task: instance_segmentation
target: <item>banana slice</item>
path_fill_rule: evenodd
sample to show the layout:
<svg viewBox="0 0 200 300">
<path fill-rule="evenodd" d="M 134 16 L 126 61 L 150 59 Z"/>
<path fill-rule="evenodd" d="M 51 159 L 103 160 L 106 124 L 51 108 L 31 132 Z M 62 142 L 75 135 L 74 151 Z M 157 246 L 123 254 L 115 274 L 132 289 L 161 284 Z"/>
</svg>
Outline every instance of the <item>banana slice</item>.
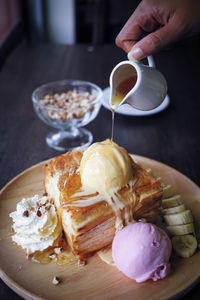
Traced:
<svg viewBox="0 0 200 300">
<path fill-rule="evenodd" d="M 180 204 L 182 205 L 179 205 L 175 207 L 170 208 L 162 209 L 162 213 L 165 215 L 177 214 L 178 213 L 182 212 L 186 210 L 186 208 L 184 204 Z"/>
<path fill-rule="evenodd" d="M 190 210 L 186 210 L 182 211 L 183 212 L 168 215 L 164 215 L 165 223 L 166 221 L 167 225 L 178 225 L 192 223 L 193 221 L 193 219 L 192 214 Z"/>
<path fill-rule="evenodd" d="M 183 235 L 181 236 L 174 236 L 172 239 L 172 244 L 173 248 L 177 254 L 178 255 L 184 258 L 187 258 L 193 255 L 195 252 L 197 248 L 197 242 L 196 238 L 192 235 Z"/>
<path fill-rule="evenodd" d="M 171 185 L 170 184 L 168 185 L 163 187 L 163 194 L 162 199 L 165 199 L 173 196 L 173 190 Z"/>
<path fill-rule="evenodd" d="M 165 199 L 162 200 L 162 207 L 165 208 L 169 208 L 177 206 L 181 204 L 182 204 L 181 196 L 179 195 L 175 195 L 175 196 Z"/>
<path fill-rule="evenodd" d="M 169 232 L 169 234 L 173 235 L 177 235 L 177 236 L 181 235 L 185 235 L 191 233 L 195 232 L 194 231 L 194 224 L 192 223 L 188 223 L 190 224 L 176 225 L 171 225 L 166 227 L 168 232 Z"/>
</svg>

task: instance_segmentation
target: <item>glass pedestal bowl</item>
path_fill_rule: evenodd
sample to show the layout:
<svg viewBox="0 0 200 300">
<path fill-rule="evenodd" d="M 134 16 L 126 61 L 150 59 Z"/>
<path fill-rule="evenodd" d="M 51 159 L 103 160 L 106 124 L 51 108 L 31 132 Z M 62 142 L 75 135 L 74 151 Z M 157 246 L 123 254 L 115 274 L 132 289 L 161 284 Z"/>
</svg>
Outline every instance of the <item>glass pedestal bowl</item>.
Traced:
<svg viewBox="0 0 200 300">
<path fill-rule="evenodd" d="M 64 80 L 42 85 L 33 92 L 32 97 L 33 106 L 36 113 L 41 120 L 50 126 L 58 129 L 59 130 L 50 132 L 46 137 L 47 144 L 54 149 L 62 151 L 80 149 L 89 146 L 93 140 L 93 136 L 91 132 L 85 129 L 81 128 L 96 118 L 101 106 L 102 92 L 101 88 L 94 84 L 86 81 Z"/>
</svg>

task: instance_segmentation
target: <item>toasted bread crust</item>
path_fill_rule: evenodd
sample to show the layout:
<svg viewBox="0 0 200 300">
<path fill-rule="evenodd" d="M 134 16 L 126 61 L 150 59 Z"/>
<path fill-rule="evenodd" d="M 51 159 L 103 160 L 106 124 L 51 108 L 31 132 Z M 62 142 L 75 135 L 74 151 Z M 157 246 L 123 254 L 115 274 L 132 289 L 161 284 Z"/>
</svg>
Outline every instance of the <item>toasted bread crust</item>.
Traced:
<svg viewBox="0 0 200 300">
<path fill-rule="evenodd" d="M 53 198 L 55 198 L 52 191 L 52 184 L 56 186 L 60 198 L 53 202 L 55 202 L 58 212 L 62 220 L 64 231 L 73 250 L 80 258 L 85 257 L 91 253 L 102 248 L 111 243 L 115 233 L 115 213 L 110 205 L 105 201 L 100 202 L 89 206 L 82 207 L 78 207 L 71 205 L 66 207 L 66 204 L 70 203 L 70 197 L 81 190 L 81 180 L 79 172 L 80 163 L 83 153 L 82 151 L 72 151 L 52 159 L 45 167 L 44 185 L 47 193 Z M 159 206 L 162 195 L 162 190 L 159 182 L 148 174 L 144 169 L 134 162 L 132 158 L 131 158 L 133 173 L 135 178 L 134 191 L 134 201 L 130 204 L 129 198 L 133 196 L 133 190 L 127 186 L 118 191 L 121 200 L 124 204 L 125 208 L 132 210 L 134 218 L 137 219 L 154 208 Z M 125 212 L 123 209 L 121 212 L 122 216 Z"/>
</svg>

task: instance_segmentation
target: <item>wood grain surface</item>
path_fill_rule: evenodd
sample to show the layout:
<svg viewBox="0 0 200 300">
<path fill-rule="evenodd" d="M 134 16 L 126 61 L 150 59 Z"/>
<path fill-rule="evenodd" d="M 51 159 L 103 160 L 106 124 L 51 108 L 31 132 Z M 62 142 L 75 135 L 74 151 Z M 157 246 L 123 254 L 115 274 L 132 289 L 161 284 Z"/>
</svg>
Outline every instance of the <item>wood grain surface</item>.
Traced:
<svg viewBox="0 0 200 300">
<path fill-rule="evenodd" d="M 10 55 L 0 72 L 0 165 L 1 169 L 0 184 L 0 189 L 15 176 L 32 165 L 60 154 L 48 147 L 45 142 L 45 137 L 50 128 L 39 120 L 32 109 L 31 96 L 34 89 L 44 83 L 62 79 L 72 79 L 89 80 L 103 88 L 108 87 L 109 75 L 114 66 L 122 60 L 126 59 L 126 54 L 113 45 L 102 45 L 92 48 L 87 45 L 62 46 L 58 45 L 42 45 L 33 46 L 23 43 Z M 167 79 L 171 101 L 170 106 L 160 114 L 147 117 L 131 117 L 116 115 L 115 126 L 115 141 L 126 148 L 129 152 L 155 159 L 173 167 L 187 176 L 199 186 L 200 180 L 200 128 L 199 123 L 200 101 L 199 85 L 200 71 L 200 43 L 198 38 L 194 40 L 182 43 L 172 48 L 155 55 L 155 59 L 157 67 Z M 100 141 L 111 136 L 111 113 L 102 107 L 97 118 L 86 127 L 93 133 L 94 141 Z M 0 299 L 13 300 L 21 299 L 1 281 L 0 286 Z M 196 300 L 200 298 L 200 286 L 199 284 L 183 298 L 185 300 L 189 298 Z"/>
<path fill-rule="evenodd" d="M 124 298 L 128 300 L 133 298 L 137 299 L 162 300 L 176 295 L 181 293 L 190 287 L 196 280 L 200 280 L 199 272 L 200 270 L 200 252 L 198 251 L 195 255 L 188 259 L 180 259 L 176 257 L 172 259 L 170 273 L 165 279 L 154 282 L 150 280 L 144 283 L 139 284 L 134 281 L 129 279 L 114 267 L 108 265 L 103 262 L 95 255 L 88 260 L 86 266 L 82 267 L 78 267 L 77 263 L 66 266 L 58 266 L 53 262 L 47 265 L 38 264 L 26 259 L 25 251 L 12 242 L 11 235 L 11 227 L 12 221 L 9 217 L 9 213 L 15 210 L 17 202 L 23 197 L 29 197 L 35 194 L 42 195 L 43 191 L 44 163 L 41 163 L 20 174 L 5 187 L 0 196 L 0 236 L 1 242 L 0 255 L 1 277 L 11 288 L 26 299 L 46 299 L 51 300 L 58 299 L 62 300 L 67 299 L 105 299 L 119 299 Z M 136 156 L 136 159 L 143 167 L 152 169 L 155 176 L 162 177 L 163 182 L 167 184 L 172 183 L 174 193 L 181 194 L 183 202 L 191 209 L 195 220 L 197 237 L 199 240 L 200 226 L 200 191 L 199 187 L 177 171 L 163 164 L 149 159 Z M 57 287 L 52 284 L 53 276 L 57 276 L 61 279 L 61 283 Z"/>
</svg>

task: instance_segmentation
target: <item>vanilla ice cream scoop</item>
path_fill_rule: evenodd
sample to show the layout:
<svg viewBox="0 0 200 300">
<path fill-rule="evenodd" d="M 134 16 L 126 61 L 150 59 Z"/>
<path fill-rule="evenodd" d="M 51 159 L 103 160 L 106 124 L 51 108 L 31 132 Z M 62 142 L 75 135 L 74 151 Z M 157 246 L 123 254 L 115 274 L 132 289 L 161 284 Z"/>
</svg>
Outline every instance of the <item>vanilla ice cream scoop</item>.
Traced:
<svg viewBox="0 0 200 300">
<path fill-rule="evenodd" d="M 149 223 L 138 222 L 129 225 L 118 231 L 114 238 L 112 246 L 112 256 L 115 263 L 119 270 L 123 272 L 126 276 L 139 282 L 143 282 L 149 279 L 156 281 L 165 277 L 168 273 L 170 269 L 170 265 L 169 260 L 171 253 L 172 248 L 170 239 L 164 231 L 158 227 L 154 225 Z"/>
<path fill-rule="evenodd" d="M 110 140 L 105 140 L 105 141 L 92 144 L 84 153 L 81 162 L 80 166 L 80 170 L 81 180 L 83 187 L 90 188 L 99 192 L 103 194 L 112 194 L 120 189 L 129 183 L 133 178 L 133 174 L 132 169 L 131 160 L 126 150 Z"/>
<path fill-rule="evenodd" d="M 29 254 L 33 253 L 36 251 L 42 251 L 48 247 L 53 245 L 55 240 L 61 235 L 62 231 L 61 225 L 57 216 L 55 208 L 53 204 L 49 202 L 47 196 L 39 197 L 39 194 L 29 198 L 23 198 L 17 205 L 16 211 L 10 213 L 10 217 L 13 219 L 13 223 L 12 227 L 15 233 L 12 237 L 12 240 L 19 245 L 24 249 L 26 249 L 26 253 Z"/>
</svg>

